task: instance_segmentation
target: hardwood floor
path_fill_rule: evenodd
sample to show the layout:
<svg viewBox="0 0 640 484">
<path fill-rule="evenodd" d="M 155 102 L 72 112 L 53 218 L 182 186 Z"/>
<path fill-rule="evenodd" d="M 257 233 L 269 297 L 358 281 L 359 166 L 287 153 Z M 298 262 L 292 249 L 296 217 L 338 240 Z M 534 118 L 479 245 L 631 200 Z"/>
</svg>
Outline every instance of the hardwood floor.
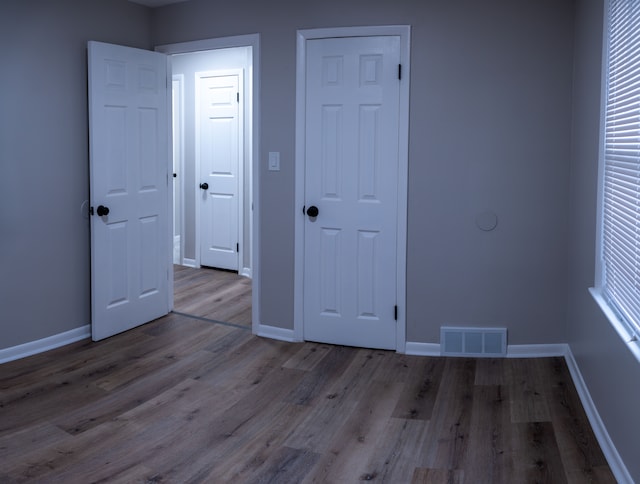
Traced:
<svg viewBox="0 0 640 484">
<path fill-rule="evenodd" d="M 215 321 L 225 322 L 250 327 L 251 323 L 251 280 L 236 273 L 208 268 L 196 269 L 184 266 L 174 265 L 174 312 L 196 316 Z"/>
<path fill-rule="evenodd" d="M 485 359 L 414 357 L 391 352 L 308 343 L 294 344 L 254 337 L 250 330 L 172 314 L 166 317 L 98 343 L 84 341 L 32 357 L 0 365 L 0 482 L 89 483 L 286 482 L 493 483 L 604 483 L 615 482 L 585 416 L 562 358 L 526 359 Z"/>
</svg>

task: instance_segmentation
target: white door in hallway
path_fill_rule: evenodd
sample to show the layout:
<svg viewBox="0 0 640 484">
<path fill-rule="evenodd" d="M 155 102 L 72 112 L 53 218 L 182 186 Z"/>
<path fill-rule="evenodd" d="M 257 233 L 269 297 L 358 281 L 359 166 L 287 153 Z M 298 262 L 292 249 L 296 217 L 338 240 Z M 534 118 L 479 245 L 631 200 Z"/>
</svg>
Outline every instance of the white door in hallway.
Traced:
<svg viewBox="0 0 640 484">
<path fill-rule="evenodd" d="M 200 265 L 238 271 L 240 234 L 239 217 L 240 170 L 242 166 L 242 111 L 240 107 L 242 97 L 242 70 L 238 71 L 206 72 L 196 73 L 196 153 L 200 174 L 199 179 L 198 202 L 200 206 L 199 228 L 200 236 Z"/>
<path fill-rule="evenodd" d="M 92 339 L 99 340 L 129 329 L 167 314 L 170 306 L 169 284 L 171 230 L 169 226 L 169 130 L 166 56 L 160 53 L 89 41 L 88 50 L 90 151 L 90 204 L 93 210 L 91 218 L 91 275 Z"/>
<path fill-rule="evenodd" d="M 396 323 L 395 319 L 397 254 L 400 81 L 398 73 L 400 60 L 400 38 L 396 36 L 378 36 L 317 39 L 307 40 L 306 49 L 305 191 L 306 217 L 304 233 L 304 340 L 365 347 L 396 349 Z"/>
</svg>

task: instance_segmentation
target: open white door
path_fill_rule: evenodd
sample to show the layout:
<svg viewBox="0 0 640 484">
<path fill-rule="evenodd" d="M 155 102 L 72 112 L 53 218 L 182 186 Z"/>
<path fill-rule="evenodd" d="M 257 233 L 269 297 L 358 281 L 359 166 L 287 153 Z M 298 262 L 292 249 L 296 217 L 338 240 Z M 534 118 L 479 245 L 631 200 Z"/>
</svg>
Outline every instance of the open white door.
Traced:
<svg viewBox="0 0 640 484">
<path fill-rule="evenodd" d="M 90 204 L 92 208 L 91 227 L 92 339 L 99 340 L 127 330 L 167 314 L 169 310 L 170 243 L 168 190 L 169 176 L 169 135 L 166 55 L 159 53 L 89 41 L 88 50 L 90 152 Z"/>
</svg>

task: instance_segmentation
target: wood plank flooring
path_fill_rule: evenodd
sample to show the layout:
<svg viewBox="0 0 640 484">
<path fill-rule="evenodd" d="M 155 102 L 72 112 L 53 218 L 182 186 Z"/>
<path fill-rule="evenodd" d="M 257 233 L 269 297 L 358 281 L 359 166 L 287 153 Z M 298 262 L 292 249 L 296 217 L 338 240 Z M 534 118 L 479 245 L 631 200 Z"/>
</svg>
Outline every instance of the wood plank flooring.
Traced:
<svg viewBox="0 0 640 484">
<path fill-rule="evenodd" d="M 313 482 L 344 483 L 367 481 L 395 483 L 604 483 L 615 482 L 585 416 L 563 358 L 525 359 L 485 359 L 414 357 L 391 352 L 307 343 L 294 344 L 254 337 L 249 330 L 173 314 L 99 343 L 84 341 L 32 357 L 0 365 L 0 483 L 28 482 L 203 483 Z"/>
<path fill-rule="evenodd" d="M 174 312 L 196 316 L 211 320 L 231 323 L 251 327 L 251 280 L 236 273 L 209 268 L 196 269 L 184 266 L 174 265 Z"/>
</svg>

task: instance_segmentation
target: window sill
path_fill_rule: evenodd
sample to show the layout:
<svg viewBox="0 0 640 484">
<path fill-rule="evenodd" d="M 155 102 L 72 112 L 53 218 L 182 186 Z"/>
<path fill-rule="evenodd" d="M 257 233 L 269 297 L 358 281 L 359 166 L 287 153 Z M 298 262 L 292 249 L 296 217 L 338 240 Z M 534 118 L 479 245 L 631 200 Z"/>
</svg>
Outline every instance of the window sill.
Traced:
<svg viewBox="0 0 640 484">
<path fill-rule="evenodd" d="M 599 289 L 595 288 L 589 288 L 589 292 L 620 337 L 640 364 L 640 342 L 634 331 L 624 322 L 620 320 L 620 319 L 610 307 L 602 295 Z"/>
</svg>

